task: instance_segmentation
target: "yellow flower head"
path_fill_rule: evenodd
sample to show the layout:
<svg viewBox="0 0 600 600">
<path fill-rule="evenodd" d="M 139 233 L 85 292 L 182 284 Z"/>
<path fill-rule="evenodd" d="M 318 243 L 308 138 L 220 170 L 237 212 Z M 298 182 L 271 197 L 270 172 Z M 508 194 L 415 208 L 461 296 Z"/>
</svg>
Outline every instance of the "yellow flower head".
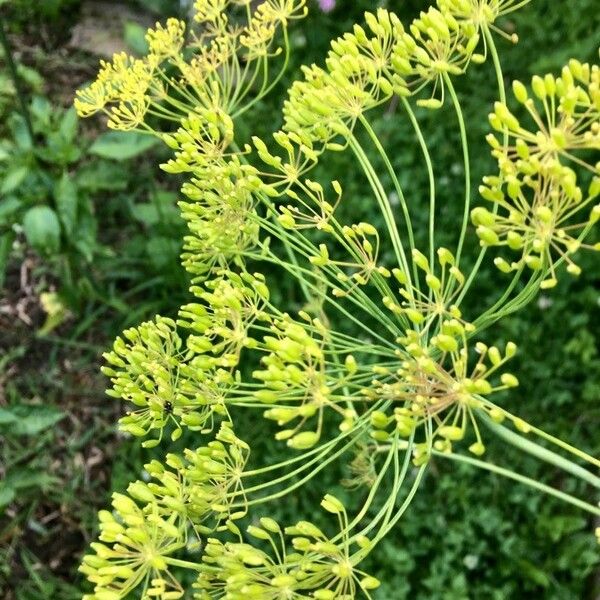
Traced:
<svg viewBox="0 0 600 600">
<path fill-rule="evenodd" d="M 185 22 L 172 18 L 167 21 L 166 28 L 157 22 L 155 30 L 149 29 L 146 35 L 146 39 L 148 43 L 151 54 L 157 57 L 159 62 L 166 58 L 178 56 L 184 44 L 185 28 Z"/>
</svg>

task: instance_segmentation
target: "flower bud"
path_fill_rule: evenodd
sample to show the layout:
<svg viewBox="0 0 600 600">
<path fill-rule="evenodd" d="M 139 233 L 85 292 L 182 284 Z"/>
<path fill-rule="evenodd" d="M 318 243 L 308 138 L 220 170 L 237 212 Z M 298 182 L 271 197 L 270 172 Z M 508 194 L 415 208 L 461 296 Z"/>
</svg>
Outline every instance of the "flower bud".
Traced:
<svg viewBox="0 0 600 600">
<path fill-rule="evenodd" d="M 495 257 L 494 262 L 495 266 L 502 272 L 507 274 L 511 272 L 512 270 L 511 266 L 507 261 L 500 257 Z"/>
<path fill-rule="evenodd" d="M 432 338 L 432 343 L 441 350 L 445 352 L 456 352 L 458 349 L 458 344 L 457 340 L 453 337 L 445 334 L 441 334 Z"/>
<path fill-rule="evenodd" d="M 289 575 L 279 575 L 270 580 L 271 586 L 281 588 L 290 588 L 296 584 L 297 580 L 293 576 Z"/>
<path fill-rule="evenodd" d="M 535 210 L 536 215 L 541 222 L 548 224 L 552 222 L 554 216 L 552 210 L 547 206 L 540 206 Z"/>
<path fill-rule="evenodd" d="M 528 97 L 527 89 L 524 84 L 517 80 L 513 81 L 513 92 L 515 97 L 517 101 L 523 104 L 527 101 Z"/>
<path fill-rule="evenodd" d="M 298 450 L 304 450 L 309 449 L 316 445 L 319 441 L 320 437 L 319 433 L 310 431 L 305 431 L 307 432 L 302 432 L 296 435 L 287 441 L 287 445 L 292 448 Z"/>
<path fill-rule="evenodd" d="M 497 347 L 493 346 L 489 348 L 488 353 L 489 358 L 492 364 L 492 365 L 497 366 L 502 360 L 500 353 Z"/>
<path fill-rule="evenodd" d="M 430 273 L 429 272 L 426 276 L 426 283 L 427 285 L 432 291 L 437 292 L 441 289 L 441 282 L 438 277 Z"/>
<path fill-rule="evenodd" d="M 515 428 L 523 433 L 528 433 L 531 431 L 531 427 L 528 423 L 523 420 L 519 418 L 514 418 L 513 421 Z"/>
<path fill-rule="evenodd" d="M 529 255 L 525 257 L 525 263 L 530 269 L 535 270 L 540 270 L 542 267 L 542 259 L 538 256 L 533 255 Z"/>
<path fill-rule="evenodd" d="M 476 442 L 469 446 L 469 451 L 477 456 L 481 456 L 485 453 L 486 449 L 483 443 L 479 442 Z"/>
<path fill-rule="evenodd" d="M 487 380 L 483 379 L 478 379 L 473 382 L 473 388 L 476 394 L 485 395 L 490 394 L 493 390 L 492 386 Z"/>
<path fill-rule="evenodd" d="M 501 423 L 505 418 L 505 416 L 504 412 L 499 409 L 500 408 L 492 407 L 489 412 L 489 415 L 491 419 L 497 423 Z"/>
<path fill-rule="evenodd" d="M 513 250 L 520 250 L 524 244 L 524 240 L 523 236 L 514 231 L 509 231 L 507 234 L 507 243 L 509 247 Z"/>
<path fill-rule="evenodd" d="M 412 250 L 412 257 L 415 264 L 424 271 L 429 272 L 430 270 L 429 262 L 423 253 L 416 249 Z"/>
<path fill-rule="evenodd" d="M 421 99 L 417 100 L 417 106 L 428 109 L 433 110 L 437 110 L 443 106 L 443 102 L 439 99 L 433 98 L 427 99 Z"/>
<path fill-rule="evenodd" d="M 441 266 L 445 266 L 447 264 L 454 265 L 455 261 L 455 258 L 451 251 L 443 247 L 437 249 L 438 259 Z"/>
<path fill-rule="evenodd" d="M 540 100 L 544 100 L 546 98 L 547 92 L 545 84 L 543 79 L 539 76 L 535 75 L 532 79 L 532 89 L 534 93 Z"/>
<path fill-rule="evenodd" d="M 410 321 L 416 325 L 420 324 L 425 320 L 425 316 L 419 311 L 415 309 L 410 308 L 406 308 L 404 311 Z"/>
<path fill-rule="evenodd" d="M 374 411 L 371 415 L 370 421 L 372 426 L 378 429 L 385 429 L 389 424 L 390 420 L 384 412 L 378 411 Z"/>
<path fill-rule="evenodd" d="M 358 369 L 358 366 L 355 359 L 353 355 L 347 355 L 345 361 L 345 367 L 346 369 L 351 375 L 356 373 Z"/>
<path fill-rule="evenodd" d="M 488 227 L 483 226 L 479 226 L 476 231 L 483 245 L 488 245 L 492 246 L 494 245 L 498 245 L 500 241 L 499 237 L 493 230 Z"/>
<path fill-rule="evenodd" d="M 249 525 L 246 530 L 248 534 L 258 539 L 265 540 L 271 539 L 270 535 L 264 530 L 258 527 L 251 525 Z"/>
<path fill-rule="evenodd" d="M 408 279 L 406 275 L 402 270 L 398 268 L 394 268 L 393 270 L 392 268 L 392 273 L 401 285 L 405 285 L 408 281 Z"/>
<path fill-rule="evenodd" d="M 556 287 L 557 283 L 558 283 L 556 278 L 552 277 L 550 278 L 545 280 L 540 283 L 540 288 L 543 289 L 550 289 Z"/>
<path fill-rule="evenodd" d="M 517 387 L 519 384 L 518 378 L 509 373 L 505 373 L 501 376 L 501 380 L 502 384 L 510 388 L 515 387 Z"/>
<path fill-rule="evenodd" d="M 370 590 L 378 588 L 382 584 L 379 580 L 372 576 L 368 576 L 361 579 L 359 583 L 360 587 L 364 590 Z"/>
<path fill-rule="evenodd" d="M 325 244 L 319 244 L 319 255 L 310 257 L 309 259 L 311 263 L 316 266 L 325 266 L 329 261 L 329 255 L 327 247 Z"/>
<path fill-rule="evenodd" d="M 390 437 L 390 435 L 387 431 L 383 430 L 374 430 L 370 432 L 370 437 L 376 441 L 380 443 L 384 443 L 389 441 Z"/>
<path fill-rule="evenodd" d="M 313 597 L 317 600 L 335 600 L 335 594 L 332 590 L 326 589 L 319 589 L 321 590 L 317 590 L 313 593 Z"/>
<path fill-rule="evenodd" d="M 128 486 L 127 491 L 134 499 L 147 503 L 151 503 L 155 501 L 155 497 L 146 484 L 140 481 L 132 483 Z"/>
<path fill-rule="evenodd" d="M 332 495 L 327 494 L 321 502 L 321 506 L 327 511 L 333 514 L 337 514 L 345 512 L 344 506 L 342 502 Z"/>
<path fill-rule="evenodd" d="M 450 441 L 457 441 L 461 440 L 464 436 L 464 432 L 462 428 L 455 426 L 443 426 L 438 429 L 438 434 L 442 437 Z"/>
<path fill-rule="evenodd" d="M 293 216 L 289 213 L 283 213 L 278 216 L 278 220 L 281 225 L 286 229 L 292 229 L 296 226 L 296 222 Z"/>
</svg>

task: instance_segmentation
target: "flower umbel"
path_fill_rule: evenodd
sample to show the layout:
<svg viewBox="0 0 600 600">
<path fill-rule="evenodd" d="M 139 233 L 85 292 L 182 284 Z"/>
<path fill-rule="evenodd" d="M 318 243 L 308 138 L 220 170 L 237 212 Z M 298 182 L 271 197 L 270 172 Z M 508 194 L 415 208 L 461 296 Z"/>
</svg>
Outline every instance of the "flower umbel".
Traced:
<svg viewBox="0 0 600 600">
<path fill-rule="evenodd" d="M 494 34 L 501 33 L 497 21 L 527 4 L 528 0 L 440 0 L 406 27 L 395 14 L 380 7 L 332 44 L 323 66 L 307 65 L 287 93 L 282 129 L 264 138 L 242 135 L 239 120 L 279 82 L 289 58 L 288 26 L 306 14 L 304 0 L 197 0 L 191 30 L 175 19 L 148 32 L 149 55 L 137 60 L 121 54 L 102 64 L 97 81 L 79 93 L 75 104 L 82 117 L 104 111 L 112 128 L 141 130 L 157 136 L 174 152 L 162 170 L 185 177 L 180 208 L 188 227 L 182 259 L 191 276 L 190 299 L 173 319 L 161 316 L 124 332 L 106 357 L 112 395 L 129 403 L 120 429 L 142 439 L 146 448 L 185 442 L 189 448 L 147 463 L 144 477 L 113 497 L 113 511 L 100 513 L 100 539 L 80 567 L 94 587 L 90 600 L 187 598 L 176 568 L 194 572 L 193 596 L 200 600 L 347 600 L 370 597 L 380 583 L 359 566 L 401 519 L 435 459 L 462 462 L 518 480 L 598 516 L 600 509 L 562 489 L 555 489 L 491 461 L 484 432 L 600 489 L 599 460 L 506 411 L 499 400 L 520 383 L 504 366 L 516 353 L 516 344 L 486 345 L 484 329 L 531 302 L 541 289 L 557 285 L 563 263 L 573 276 L 580 272 L 572 256 L 581 248 L 600 248 L 587 239 L 600 216 L 600 172 L 593 153 L 600 148 L 599 68 L 573 60 L 556 76 L 533 77 L 530 90 L 518 81 L 512 86 L 517 106 L 509 108 Z M 243 534 L 240 519 L 295 492 L 332 463 L 354 452 L 349 488 L 369 487 L 356 515 L 349 515 L 340 499 L 328 494 L 321 505 L 338 527 L 331 536 L 327 526 L 303 520 L 284 529 L 271 517 L 255 519 Z M 489 120 L 496 133 L 487 137 L 499 169 L 479 189 L 488 206 L 471 207 L 471 162 L 466 123 L 453 79 L 491 58 L 500 97 Z M 464 182 L 462 216 L 456 236 L 438 245 L 437 176 L 416 105 L 431 111 L 448 104 L 458 127 Z M 372 112 L 394 98 L 420 146 L 430 188 L 427 232 L 422 236 L 412 228 L 423 199 L 411 197 L 410 173 L 399 174 L 372 124 Z M 378 214 L 369 223 L 348 211 L 348 195 L 357 192 L 342 179 L 324 182 L 326 170 L 310 173 L 333 153 L 348 153 L 362 179 L 361 199 L 370 197 Z M 494 256 L 496 267 L 513 276 L 508 284 L 498 281 L 498 298 L 490 303 L 473 289 L 488 246 L 517 253 L 513 260 Z M 264 433 L 256 424 L 261 417 L 273 431 L 282 455 L 264 462 L 234 432 L 243 429 L 245 440 Z M 468 233 L 476 233 L 482 246 L 478 256 L 466 259 Z M 567 460 L 569 454 L 594 470 Z"/>
</svg>

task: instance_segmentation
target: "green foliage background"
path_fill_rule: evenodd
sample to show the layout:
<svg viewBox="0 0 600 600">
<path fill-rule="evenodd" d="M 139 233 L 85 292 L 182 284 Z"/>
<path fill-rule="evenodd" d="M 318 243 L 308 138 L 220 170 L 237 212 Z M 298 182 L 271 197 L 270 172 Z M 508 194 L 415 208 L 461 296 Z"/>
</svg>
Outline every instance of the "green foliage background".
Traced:
<svg viewBox="0 0 600 600">
<path fill-rule="evenodd" d="M 594 524 L 582 512 L 486 473 L 437 460 L 406 516 L 374 555 L 368 569 L 384 583 L 376 595 L 383 600 L 475 600 L 536 599 L 559 600 L 597 599 L 600 592 L 599 551 L 592 534 Z M 510 366 L 522 384 L 504 400 L 508 409 L 595 455 L 600 455 L 600 272 L 597 255 L 582 256 L 583 274 L 576 281 L 565 275 L 556 289 L 539 297 L 535 305 L 488 330 L 486 341 L 493 343 L 512 338 L 521 350 Z M 158 313 L 171 315 L 179 305 L 179 299 L 168 293 L 170 284 L 181 294 L 180 272 L 174 269 L 173 244 L 176 250 L 182 226 L 172 214 L 175 197 L 147 180 L 159 175 L 155 154 L 137 159 L 142 178 L 128 175 L 124 166 L 102 160 L 78 165 L 77 177 L 88 182 L 93 179 L 122 182 L 117 189 L 85 191 L 94 203 L 97 192 L 116 196 L 95 212 L 100 224 L 102 243 L 114 252 L 97 252 L 91 270 L 97 272 L 103 292 L 77 305 L 71 342 L 77 344 L 83 332 L 95 327 L 104 343 L 123 326 Z M 506 30 L 520 33 L 518 46 L 499 41 L 507 81 L 558 68 L 568 59 L 597 60 L 600 40 L 600 13 L 597 0 L 535 0 L 504 23 Z M 299 64 L 322 62 L 330 40 L 361 20 L 363 11 L 381 5 L 397 12 L 405 23 L 430 3 L 420 0 L 377 2 L 366 0 L 338 0 L 336 11 L 324 16 L 313 2 L 311 16 L 291 31 L 295 50 L 286 85 L 298 75 Z M 439 176 L 438 223 L 443 231 L 456 231 L 462 206 L 462 167 L 457 160 L 457 133 L 451 112 L 419 113 Z M 392 158 L 416 215 L 414 227 L 425 234 L 428 186 L 420 152 L 401 109 L 390 107 L 373 116 L 373 125 Z M 475 67 L 459 84 L 474 162 L 473 184 L 494 167 L 484 137 L 488 131 L 487 118 L 496 94 L 491 66 Z M 88 533 L 93 529 L 93 510 L 106 502 L 112 489 L 124 489 L 151 456 L 131 441 L 121 441 L 114 458 L 110 486 L 79 496 L 72 480 L 67 505 Z M 349 474 L 343 463 L 339 470 L 322 472 L 301 494 L 269 507 L 269 515 L 286 523 L 305 517 L 318 520 L 318 503 L 324 491 L 334 490 L 358 506 L 365 491 L 342 492 L 338 482 Z M 333 155 L 317 175 L 324 179 L 340 178 L 346 192 L 342 209 L 356 221 L 363 219 L 377 223 L 375 207 L 367 187 L 345 156 Z M 67 600 L 78 597 L 73 573 L 54 580 L 49 570 L 36 575 L 31 570 L 19 581 L 11 580 L 10 598 L 21 600 L 40 598 Z M 489 457 L 555 486 L 569 486 L 560 474 L 497 444 L 490 447 Z M 249 414 L 241 424 L 240 435 L 252 443 L 259 462 L 271 462 L 279 451 L 266 424 Z M 276 129 L 286 86 L 282 85 L 272 99 L 258 107 L 241 126 L 247 134 L 266 135 L 266 127 Z M 15 384 L 8 402 L 20 403 L 23 397 L 43 394 L 47 404 L 64 410 L 68 392 L 55 389 L 49 395 L 47 381 L 40 375 L 39 381 Z M 487 262 L 470 297 L 472 311 L 489 303 L 504 276 Z M 80 3 L 74 0 L 26 5 L 33 22 L 52 19 L 65 24 Z M 108 417 L 94 432 L 101 444 L 112 444 L 113 399 L 95 398 L 94 412 Z M 292 281 L 283 281 L 275 292 L 275 301 L 292 311 L 301 308 L 301 298 Z M 34 481 L 19 504 L 20 515 L 29 515 L 36 490 L 52 489 L 56 482 Z M 44 444 L 31 443 L 24 449 L 40 457 L 56 440 L 52 431 L 44 431 Z M 87 370 L 98 364 L 97 355 L 71 346 L 66 355 L 87 361 Z M 176 2 L 146 1 L 149 9 L 170 14 L 179 9 Z M 136 295 L 119 305 L 119 295 L 150 280 L 156 283 L 143 287 L 143 299 Z M 11 417 L 0 415 L 0 435 L 7 435 Z M 453 240 L 440 233 L 438 244 L 451 244 Z M 48 258 L 48 269 L 58 277 L 62 275 Z M 12 444 L 5 446 L 3 460 L 11 458 Z M 145 237 L 154 241 L 155 249 L 145 247 Z M 14 22 L 17 32 L 25 26 L 22 19 Z M 165 206 L 168 218 L 154 213 Z M 579 493 L 593 498 L 590 490 L 578 489 Z M 139 225 L 128 233 L 128 220 Z M 87 434 L 80 431 L 73 447 Z M 187 438 L 180 443 L 197 444 L 197 440 Z M 164 273 L 175 272 L 177 283 Z M 122 240 L 131 237 L 132 250 Z M 478 245 L 471 235 L 471 250 Z M 159 262 L 167 254 L 172 262 Z M 146 259 L 153 254 L 158 264 Z M 58 351 L 49 341 L 50 352 Z"/>
</svg>

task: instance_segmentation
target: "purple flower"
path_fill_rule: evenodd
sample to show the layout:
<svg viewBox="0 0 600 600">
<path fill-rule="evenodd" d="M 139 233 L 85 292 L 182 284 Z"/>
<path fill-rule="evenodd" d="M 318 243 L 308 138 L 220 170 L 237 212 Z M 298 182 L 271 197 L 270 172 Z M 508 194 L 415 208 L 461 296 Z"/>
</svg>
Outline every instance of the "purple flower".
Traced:
<svg viewBox="0 0 600 600">
<path fill-rule="evenodd" d="M 319 4 L 320 7 L 323 12 L 328 13 L 335 9 L 336 4 L 336 0 L 318 0 Z"/>
</svg>

